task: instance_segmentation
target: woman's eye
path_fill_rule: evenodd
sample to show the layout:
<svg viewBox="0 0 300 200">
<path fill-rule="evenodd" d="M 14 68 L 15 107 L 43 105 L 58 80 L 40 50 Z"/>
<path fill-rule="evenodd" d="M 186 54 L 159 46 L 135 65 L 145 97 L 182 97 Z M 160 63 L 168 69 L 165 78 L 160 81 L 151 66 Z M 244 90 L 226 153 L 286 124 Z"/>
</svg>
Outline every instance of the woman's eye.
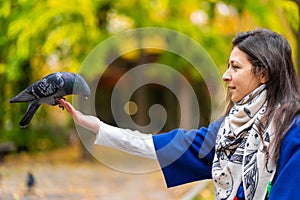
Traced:
<svg viewBox="0 0 300 200">
<path fill-rule="evenodd" d="M 238 69 L 239 67 L 235 65 L 230 66 L 234 69 Z"/>
<path fill-rule="evenodd" d="M 232 64 L 229 63 L 228 66 L 228 70 L 230 68 L 234 70 L 241 68 L 240 67 L 236 65 Z"/>
</svg>

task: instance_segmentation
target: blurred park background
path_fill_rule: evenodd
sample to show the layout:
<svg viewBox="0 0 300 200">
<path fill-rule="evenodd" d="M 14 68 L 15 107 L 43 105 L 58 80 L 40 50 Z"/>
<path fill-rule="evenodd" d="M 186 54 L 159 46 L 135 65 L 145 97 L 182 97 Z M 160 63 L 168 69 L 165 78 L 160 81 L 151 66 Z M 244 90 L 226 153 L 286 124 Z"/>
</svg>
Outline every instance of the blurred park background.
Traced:
<svg viewBox="0 0 300 200">
<path fill-rule="evenodd" d="M 85 166 L 79 166 L 81 160 L 89 157 L 88 152 L 82 146 L 75 129 L 74 124 L 68 115 L 58 107 L 42 106 L 34 117 L 30 125 L 25 129 L 18 128 L 18 124 L 27 108 L 27 103 L 9 104 L 10 99 L 29 85 L 50 73 L 60 71 L 68 71 L 78 73 L 82 62 L 97 45 L 108 38 L 123 31 L 144 27 L 157 27 L 168 28 L 185 34 L 196 41 L 207 51 L 222 73 L 227 66 L 227 61 L 231 48 L 231 42 L 236 33 L 260 27 L 268 28 L 283 35 L 289 40 L 294 52 L 293 57 L 299 75 L 299 43 L 300 39 L 299 26 L 299 0 L 245 0 L 241 1 L 231 0 L 181 0 L 120 0 L 116 1 L 100 0 L 0 0 L 0 97 L 1 101 L 0 112 L 0 141 L 1 159 L 0 193 L 9 195 L 19 185 L 15 182 L 9 191 L 9 186 L 5 187 L 3 180 L 21 181 L 12 174 L 23 177 L 20 173 L 28 169 L 33 163 L 63 162 L 72 163 L 73 169 L 62 169 L 57 171 L 58 175 L 63 175 L 65 171 L 77 173 L 76 166 L 99 173 L 106 173 L 107 169 L 101 167 L 98 169 L 82 160 Z M 201 78 L 195 75 L 189 64 L 168 52 L 146 51 L 138 51 L 120 57 L 109 66 L 101 79 L 101 89 L 106 94 L 96 98 L 97 115 L 109 123 L 114 124 L 110 109 L 110 95 L 116 81 L 127 71 L 137 65 L 149 62 L 163 63 L 180 71 L 190 80 L 201 102 L 201 125 L 208 125 L 210 117 L 210 101 L 205 84 Z M 169 116 L 163 131 L 167 131 L 177 127 L 178 114 L 174 109 L 176 102 L 170 92 L 157 86 L 151 86 L 140 91 L 140 95 L 136 95 L 139 103 L 147 102 L 138 106 L 147 108 L 139 110 L 146 111 L 150 104 L 157 103 L 165 104 Z M 173 190 L 166 190 L 161 177 L 157 175 L 154 185 L 161 187 L 163 191 L 156 197 L 149 197 L 149 199 L 179 199 L 183 190 L 187 191 L 189 187 L 179 188 L 180 192 Z M 148 123 L 145 113 L 137 113 L 131 116 L 140 124 Z M 37 173 L 44 174 L 42 168 L 36 167 Z M 19 172 L 14 172 L 12 166 L 18 166 Z M 131 199 L 142 199 L 144 197 L 130 196 Z M 76 189 L 68 191 L 76 195 Z M 178 196 L 167 196 L 170 192 Z M 88 175 L 84 174 L 82 179 L 86 179 Z M 212 195 L 214 189 L 208 188 Z M 77 199 L 77 195 L 69 199 Z M 93 196 L 97 200 L 97 193 Z M 115 199 L 122 199 L 121 195 Z M 98 182 L 95 177 L 92 181 Z M 158 191 L 157 187 L 151 189 Z M 87 191 L 81 191 L 83 195 Z M 55 171 L 51 168 L 46 170 Z M 9 196 L 13 199 L 18 197 Z M 125 194 L 123 199 L 127 199 Z"/>
</svg>

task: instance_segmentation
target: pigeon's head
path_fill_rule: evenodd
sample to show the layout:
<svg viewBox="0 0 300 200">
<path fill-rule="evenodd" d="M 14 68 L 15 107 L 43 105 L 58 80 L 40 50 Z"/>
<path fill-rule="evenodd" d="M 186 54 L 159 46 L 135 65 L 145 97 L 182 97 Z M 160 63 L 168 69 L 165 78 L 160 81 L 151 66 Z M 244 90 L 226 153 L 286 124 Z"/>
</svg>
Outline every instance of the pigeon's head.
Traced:
<svg viewBox="0 0 300 200">
<path fill-rule="evenodd" d="M 87 99 L 90 95 L 91 92 L 89 87 L 85 80 L 84 81 L 83 77 L 78 74 L 76 74 L 75 77 L 73 90 L 73 94 L 84 96 L 83 97 L 86 101 Z"/>
</svg>

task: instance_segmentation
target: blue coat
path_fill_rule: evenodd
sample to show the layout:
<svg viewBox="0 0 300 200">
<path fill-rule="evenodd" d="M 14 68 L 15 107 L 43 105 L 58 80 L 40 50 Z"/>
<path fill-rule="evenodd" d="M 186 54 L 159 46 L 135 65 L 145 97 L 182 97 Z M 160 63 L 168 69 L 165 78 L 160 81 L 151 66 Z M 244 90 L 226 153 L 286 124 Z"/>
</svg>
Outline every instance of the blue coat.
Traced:
<svg viewBox="0 0 300 200">
<path fill-rule="evenodd" d="M 182 129 L 177 129 L 165 134 L 154 135 L 153 140 L 158 160 L 160 164 L 167 186 L 167 187 L 171 187 L 199 180 L 210 179 L 212 178 L 211 170 L 215 149 L 215 143 L 216 135 L 223 119 L 220 119 L 215 122 L 210 124 L 207 128 L 204 127 L 197 130 L 186 131 Z M 281 145 L 280 155 L 275 176 L 273 182 L 271 193 L 269 199 L 298 199 L 300 196 L 300 186 L 298 185 L 300 180 L 300 117 L 297 117 L 284 138 Z"/>
</svg>

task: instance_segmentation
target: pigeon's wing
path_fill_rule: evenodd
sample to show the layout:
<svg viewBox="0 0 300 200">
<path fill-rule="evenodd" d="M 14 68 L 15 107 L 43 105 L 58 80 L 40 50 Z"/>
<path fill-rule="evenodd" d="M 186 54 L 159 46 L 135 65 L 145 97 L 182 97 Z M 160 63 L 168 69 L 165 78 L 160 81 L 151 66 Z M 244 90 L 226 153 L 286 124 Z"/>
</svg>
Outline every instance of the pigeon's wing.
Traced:
<svg viewBox="0 0 300 200">
<path fill-rule="evenodd" d="M 9 102 L 11 103 L 20 102 L 25 102 L 32 101 L 38 98 L 33 94 L 32 89 L 32 85 L 31 85 L 17 95 L 15 97 L 11 98 Z"/>
<path fill-rule="evenodd" d="M 23 128 L 27 127 L 34 115 L 40 106 L 40 103 L 39 105 L 38 100 L 33 100 L 35 101 L 30 102 L 30 104 L 29 104 L 25 114 L 19 123 L 19 125 L 22 129 Z"/>
<path fill-rule="evenodd" d="M 49 75 L 37 82 L 32 85 L 32 91 L 34 95 L 38 98 L 42 98 L 49 97 L 53 95 L 63 88 L 64 84 L 64 80 L 61 75 L 60 73 L 54 73 Z"/>
</svg>

